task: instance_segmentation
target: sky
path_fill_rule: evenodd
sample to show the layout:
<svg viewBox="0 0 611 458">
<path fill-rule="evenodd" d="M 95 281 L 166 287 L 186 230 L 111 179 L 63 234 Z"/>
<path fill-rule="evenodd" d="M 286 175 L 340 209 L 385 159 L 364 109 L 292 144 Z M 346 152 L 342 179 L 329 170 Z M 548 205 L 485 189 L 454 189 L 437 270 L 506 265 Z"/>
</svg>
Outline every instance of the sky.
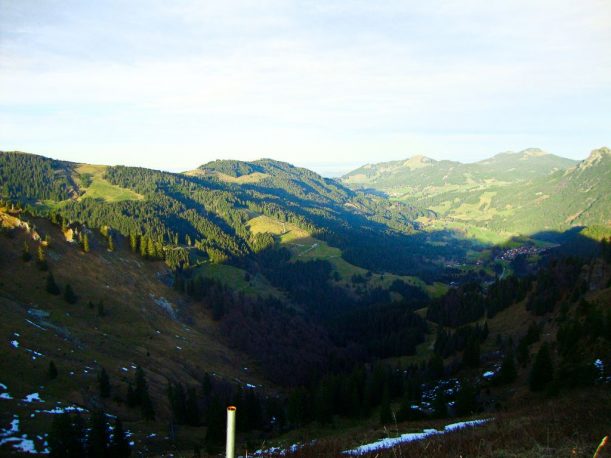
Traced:
<svg viewBox="0 0 611 458">
<path fill-rule="evenodd" d="M 611 143 L 611 2 L 607 0 L 504 0 L 422 1 L 160 0 L 0 0 L 0 150 L 18 150 L 79 162 L 134 165 L 176 171 L 192 169 L 211 160 L 228 158 L 246 160 L 269 157 L 307 167 L 332 177 L 366 163 L 403 159 L 418 154 L 467 162 L 480 160 L 499 152 L 536 147 L 577 160 L 586 157 L 592 149 Z"/>
</svg>

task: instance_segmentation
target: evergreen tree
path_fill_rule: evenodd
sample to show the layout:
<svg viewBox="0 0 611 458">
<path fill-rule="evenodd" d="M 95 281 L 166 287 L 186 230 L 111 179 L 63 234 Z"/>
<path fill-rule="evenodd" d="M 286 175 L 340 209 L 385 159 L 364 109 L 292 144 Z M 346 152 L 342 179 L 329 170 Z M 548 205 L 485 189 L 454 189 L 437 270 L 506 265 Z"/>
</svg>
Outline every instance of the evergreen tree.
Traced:
<svg viewBox="0 0 611 458">
<path fill-rule="evenodd" d="M 436 418 L 445 418 L 448 416 L 446 399 L 443 389 L 439 388 L 434 399 L 432 404 L 433 410 L 433 416 Z"/>
<path fill-rule="evenodd" d="M 137 250 L 138 248 L 138 240 L 136 234 L 132 233 L 131 232 L 129 237 L 130 239 L 130 249 L 134 254 Z"/>
<path fill-rule="evenodd" d="M 168 395 L 173 414 L 174 420 L 177 424 L 185 424 L 187 416 L 186 409 L 186 398 L 185 393 L 183 387 L 180 383 L 176 384 L 170 383 L 168 387 Z"/>
<path fill-rule="evenodd" d="M 455 405 L 456 413 L 460 416 L 468 415 L 474 413 L 477 409 L 477 392 L 475 386 L 471 383 L 465 380 L 462 380 L 460 388 L 457 394 Z"/>
<path fill-rule="evenodd" d="M 139 248 L 140 254 L 142 257 L 146 257 L 147 253 L 147 241 L 148 237 L 144 236 L 141 236 L 139 239 Z"/>
<path fill-rule="evenodd" d="M 383 391 L 380 412 L 380 424 L 385 425 L 391 423 L 393 419 L 390 403 L 390 396 L 389 391 L 388 384 L 386 384 Z"/>
<path fill-rule="evenodd" d="M 191 426 L 199 426 L 200 422 L 200 414 L 197 395 L 194 388 L 190 388 L 187 390 L 186 403 L 186 419 L 187 423 Z M 252 416 L 252 409 L 247 409 L 246 412 L 249 412 Z"/>
<path fill-rule="evenodd" d="M 110 457 L 115 458 L 128 458 L 131 454 L 131 450 L 123 426 L 122 422 L 118 416 L 115 420 L 112 439 L 110 447 Z"/>
<path fill-rule="evenodd" d="M 88 235 L 86 231 L 84 230 L 83 229 L 82 236 L 82 248 L 85 253 L 89 253 L 90 252 L 90 248 Z"/>
<path fill-rule="evenodd" d="M 202 392 L 204 397 L 205 397 L 209 396 L 212 390 L 212 383 L 210 375 L 208 372 L 206 372 L 203 379 L 202 384 Z"/>
<path fill-rule="evenodd" d="M 296 388 L 290 394 L 287 403 L 287 414 L 289 423 L 294 426 L 299 426 L 305 423 L 306 419 L 307 399 L 307 391 L 303 388 Z"/>
<path fill-rule="evenodd" d="M 148 237 L 147 240 L 146 252 L 146 256 L 151 259 L 153 259 L 157 257 L 156 249 L 155 246 L 154 242 L 151 237 Z"/>
<path fill-rule="evenodd" d="M 49 379 L 56 379 L 58 375 L 58 371 L 54 362 L 55 361 L 50 361 L 47 372 Z"/>
<path fill-rule="evenodd" d="M 135 386 L 134 393 L 138 403 L 140 405 L 142 414 L 145 419 L 150 420 L 155 419 L 155 414 L 151 399 L 148 391 L 148 387 L 143 369 L 138 366 L 136 370 L 135 379 Z"/>
<path fill-rule="evenodd" d="M 109 398 L 111 391 L 111 387 L 108 375 L 104 367 L 102 367 L 100 372 L 98 376 L 98 382 L 100 394 L 101 398 Z"/>
<path fill-rule="evenodd" d="M 510 347 L 503 359 L 502 364 L 497 377 L 499 383 L 505 384 L 507 383 L 511 383 L 516 380 L 517 376 L 517 372 L 512 351 Z"/>
<path fill-rule="evenodd" d="M 100 300 L 97 305 L 97 316 L 101 317 L 105 315 L 105 311 L 104 304 L 102 300 Z"/>
<path fill-rule="evenodd" d="M 529 382 L 530 389 L 533 391 L 541 391 L 553 380 L 554 374 L 553 364 L 548 344 L 546 342 L 541 345 L 540 351 L 537 354 L 530 373 Z"/>
<path fill-rule="evenodd" d="M 225 436 L 225 410 L 217 397 L 212 397 L 208 410 L 207 417 L 207 421 L 206 446 L 209 452 L 213 453 L 218 450 Z"/>
<path fill-rule="evenodd" d="M 26 240 L 25 242 L 24 240 L 22 255 L 22 260 L 25 262 L 29 262 L 32 258 L 32 254 L 31 256 L 29 245 Z"/>
<path fill-rule="evenodd" d="M 437 379 L 443 376 L 444 370 L 444 366 L 443 359 L 437 354 L 433 354 L 429 360 L 428 365 L 428 374 L 430 379 Z"/>
<path fill-rule="evenodd" d="M 84 433 L 84 426 L 81 416 L 72 417 L 69 413 L 63 413 L 54 416 L 52 423 L 48 441 L 49 445 L 49 456 L 52 458 L 82 458 L 85 454 L 83 441 Z"/>
<path fill-rule="evenodd" d="M 64 299 L 70 304 L 75 304 L 77 301 L 77 297 L 71 287 L 69 283 L 65 285 L 64 294 Z"/>
<path fill-rule="evenodd" d="M 88 458 L 109 458 L 108 439 L 108 429 L 105 414 L 100 410 L 96 410 L 91 414 L 90 421 L 90 425 L 87 443 L 87 454 Z"/>
<path fill-rule="evenodd" d="M 43 271 L 49 270 L 48 269 L 48 264 L 46 259 L 46 255 L 43 248 L 42 244 L 40 244 L 37 249 L 37 264 L 39 269 Z"/>
<path fill-rule="evenodd" d="M 465 347 L 463 355 L 463 364 L 467 367 L 475 368 L 479 367 L 480 361 L 480 347 L 479 338 L 475 337 L 470 338 Z"/>
<path fill-rule="evenodd" d="M 135 392 L 133 388 L 133 385 L 130 381 L 128 384 L 126 399 L 127 405 L 130 407 L 134 407 L 138 405 L 139 403 L 138 399 Z"/>
<path fill-rule="evenodd" d="M 55 295 L 59 295 L 60 294 L 60 290 L 54 279 L 53 275 L 50 271 L 47 276 L 46 285 L 46 291 L 51 294 Z"/>
</svg>

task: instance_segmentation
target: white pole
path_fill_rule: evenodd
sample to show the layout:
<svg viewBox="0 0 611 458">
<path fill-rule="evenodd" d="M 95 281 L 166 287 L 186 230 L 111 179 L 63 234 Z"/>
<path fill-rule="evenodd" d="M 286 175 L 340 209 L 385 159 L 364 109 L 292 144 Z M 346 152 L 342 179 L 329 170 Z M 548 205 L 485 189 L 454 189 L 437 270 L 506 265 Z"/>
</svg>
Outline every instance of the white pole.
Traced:
<svg viewBox="0 0 611 458">
<path fill-rule="evenodd" d="M 235 458 L 235 428 L 236 406 L 229 406 L 227 409 L 227 425 L 226 448 L 226 458 Z"/>
</svg>

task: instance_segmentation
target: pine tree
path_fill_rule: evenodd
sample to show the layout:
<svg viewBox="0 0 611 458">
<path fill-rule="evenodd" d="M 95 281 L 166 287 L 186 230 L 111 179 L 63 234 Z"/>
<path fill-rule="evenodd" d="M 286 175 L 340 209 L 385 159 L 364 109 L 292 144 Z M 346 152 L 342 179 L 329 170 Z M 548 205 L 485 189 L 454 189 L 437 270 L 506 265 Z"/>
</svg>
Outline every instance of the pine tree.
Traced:
<svg viewBox="0 0 611 458">
<path fill-rule="evenodd" d="M 28 241 L 24 241 L 22 255 L 22 259 L 24 262 L 28 262 L 32 259 L 32 255 L 31 255 L 29 246 L 27 242 Z"/>
<path fill-rule="evenodd" d="M 108 451 L 108 429 L 105 414 L 100 410 L 96 410 L 91 414 L 90 421 L 90 428 L 87 443 L 87 454 L 88 458 L 106 458 L 109 456 Z"/>
<path fill-rule="evenodd" d="M 444 366 L 443 359 L 438 354 L 434 353 L 431 357 L 428 363 L 428 374 L 431 379 L 437 379 L 443 376 L 444 370 Z"/>
<path fill-rule="evenodd" d="M 132 233 L 130 233 L 130 250 L 134 253 L 137 251 L 138 247 L 138 240 L 136 234 Z"/>
<path fill-rule="evenodd" d="M 65 285 L 64 294 L 64 299 L 70 304 L 75 304 L 77 301 L 77 297 L 71 287 L 69 283 Z"/>
<path fill-rule="evenodd" d="M 47 374 L 49 379 L 56 379 L 58 375 L 58 371 L 54 362 L 55 361 L 50 361 L 48 368 Z"/>
<path fill-rule="evenodd" d="M 225 410 L 217 397 L 213 397 L 209 406 L 207 416 L 207 421 L 206 446 L 209 452 L 214 452 L 218 450 L 219 446 L 222 442 L 225 435 Z"/>
<path fill-rule="evenodd" d="M 139 247 L 140 255 L 145 258 L 147 255 L 147 241 L 148 237 L 143 235 L 143 236 L 140 237 L 139 242 Z"/>
<path fill-rule="evenodd" d="M 150 236 L 147 240 L 146 254 L 148 258 L 153 259 L 157 257 L 156 247 L 155 246 L 154 242 Z"/>
<path fill-rule="evenodd" d="M 186 417 L 186 422 L 191 426 L 199 426 L 200 422 L 200 414 L 197 395 L 194 388 L 190 388 L 187 390 L 185 411 Z M 249 409 L 246 411 L 252 415 L 254 414 L 254 409 Z"/>
<path fill-rule="evenodd" d="M 385 384 L 383 392 L 382 397 L 380 412 L 380 424 L 385 425 L 391 423 L 393 419 L 390 403 L 390 398 L 388 384 Z"/>
<path fill-rule="evenodd" d="M 480 362 L 480 349 L 479 338 L 475 336 L 470 338 L 465 347 L 463 355 L 463 364 L 468 367 L 475 368 L 479 366 Z"/>
<path fill-rule="evenodd" d="M 143 369 L 141 367 L 137 367 L 135 377 L 135 388 L 134 392 L 140 406 L 143 417 L 148 420 L 151 420 L 155 418 L 155 414 L 151 399 L 148 391 L 148 387 Z"/>
<path fill-rule="evenodd" d="M 101 398 L 109 398 L 111 391 L 111 387 L 108 375 L 105 369 L 102 368 L 98 376 L 98 382 L 100 394 Z"/>
<path fill-rule="evenodd" d="M 433 416 L 436 418 L 444 418 L 448 416 L 446 400 L 444 391 L 440 388 L 438 388 L 437 392 L 432 404 L 433 410 Z"/>
<path fill-rule="evenodd" d="M 89 253 L 90 252 L 90 248 L 88 236 L 87 232 L 83 231 L 82 240 L 82 248 L 85 253 Z"/>
<path fill-rule="evenodd" d="M 467 381 L 463 379 L 455 401 L 456 413 L 460 416 L 468 415 L 474 413 L 477 409 L 477 392 L 474 385 Z"/>
<path fill-rule="evenodd" d="M 543 343 L 539 351 L 536 356 L 535 360 L 531 369 L 529 380 L 529 386 L 532 391 L 541 391 L 553 380 L 554 374 L 554 370 L 549 347 L 547 343 Z"/>
<path fill-rule="evenodd" d="M 133 388 L 133 386 L 131 382 L 129 382 L 128 385 L 126 399 L 127 405 L 130 407 L 134 407 L 138 405 L 139 401 Z"/>
<path fill-rule="evenodd" d="M 102 317 L 105 315 L 105 311 L 104 304 L 102 300 L 100 300 L 97 305 L 97 315 L 98 317 Z"/>
<path fill-rule="evenodd" d="M 48 264 L 47 262 L 45 253 L 42 244 L 40 244 L 37 249 L 37 264 L 39 269 L 45 272 L 48 268 Z"/>
<path fill-rule="evenodd" d="M 113 435 L 110 448 L 110 456 L 113 458 L 127 458 L 131 455 L 131 451 L 123 426 L 122 422 L 119 417 L 117 417 L 114 424 Z"/>
<path fill-rule="evenodd" d="M 497 377 L 499 383 L 511 383 L 516 380 L 517 376 L 517 372 L 512 351 L 510 347 L 503 359 L 502 364 Z"/>
<path fill-rule="evenodd" d="M 60 294 L 60 290 L 54 279 L 53 275 L 50 271 L 47 276 L 46 285 L 46 291 L 51 294 L 55 295 L 59 295 Z"/>
<path fill-rule="evenodd" d="M 48 441 L 49 445 L 49 456 L 53 458 L 81 458 L 86 455 L 83 444 L 84 430 L 84 425 L 81 416 L 72 417 L 69 413 L 63 413 L 54 416 L 52 423 Z"/>
</svg>

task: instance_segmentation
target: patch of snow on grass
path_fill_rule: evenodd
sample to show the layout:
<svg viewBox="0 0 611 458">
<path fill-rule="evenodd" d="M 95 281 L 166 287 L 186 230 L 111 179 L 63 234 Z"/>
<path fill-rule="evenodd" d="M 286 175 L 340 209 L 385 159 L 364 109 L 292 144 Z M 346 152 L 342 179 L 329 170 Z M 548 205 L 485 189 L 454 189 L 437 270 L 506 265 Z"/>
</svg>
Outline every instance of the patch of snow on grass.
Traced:
<svg viewBox="0 0 611 458">
<path fill-rule="evenodd" d="M 36 410 L 35 413 L 59 414 L 75 412 L 83 413 L 88 411 L 87 409 L 77 406 L 68 406 L 66 407 L 54 407 L 53 409 L 45 410 Z"/>
<path fill-rule="evenodd" d="M 428 437 L 479 425 L 483 424 L 491 420 L 489 419 L 478 419 L 480 420 L 465 421 L 446 425 L 443 430 L 429 429 L 425 429 L 421 432 L 415 433 L 405 433 L 398 437 L 390 438 L 384 438 L 371 443 L 362 445 L 354 449 L 345 451 L 342 453 L 349 455 L 360 455 L 380 450 L 394 447 L 400 444 L 415 441 L 422 440 Z"/>
<path fill-rule="evenodd" d="M 30 403 L 37 401 L 35 402 L 45 402 L 45 401 L 41 399 L 39 393 L 37 392 L 27 395 L 23 400 L 23 402 Z"/>
<path fill-rule="evenodd" d="M 40 357 L 41 358 L 45 356 L 45 355 L 32 349 L 26 348 L 25 350 L 33 355 L 31 360 L 35 360 Z"/>
<path fill-rule="evenodd" d="M 33 441 L 27 438 L 27 435 L 23 435 L 22 437 L 11 437 L 0 440 L 0 446 L 9 443 L 13 443 L 13 448 L 23 453 L 34 454 L 39 454 L 36 449 L 35 445 Z"/>
</svg>

